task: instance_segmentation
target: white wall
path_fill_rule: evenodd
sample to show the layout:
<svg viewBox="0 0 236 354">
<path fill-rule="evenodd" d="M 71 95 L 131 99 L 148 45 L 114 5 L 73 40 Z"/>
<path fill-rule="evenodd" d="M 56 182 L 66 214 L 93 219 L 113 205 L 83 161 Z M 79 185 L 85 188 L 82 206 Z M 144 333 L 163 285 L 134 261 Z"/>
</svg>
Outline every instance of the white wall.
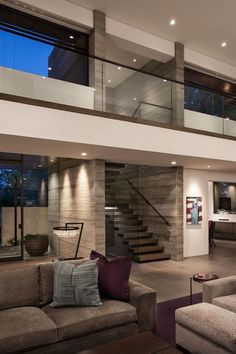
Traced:
<svg viewBox="0 0 236 354">
<path fill-rule="evenodd" d="M 184 169 L 184 257 L 198 256 L 208 254 L 209 250 L 208 239 L 208 219 L 218 220 L 224 216 L 218 214 L 214 214 L 213 203 L 213 185 L 212 181 L 219 181 L 232 182 L 236 183 L 236 175 L 232 173 L 209 171 L 186 169 Z M 202 211 L 203 219 L 201 225 L 186 225 L 186 196 L 198 196 L 202 197 Z M 232 215 L 226 214 L 230 221 L 236 221 L 236 215 Z"/>
<path fill-rule="evenodd" d="M 0 92 L 24 97 L 37 99 L 52 102 L 92 109 L 94 108 L 94 93 L 93 88 L 64 81 L 27 73 L 3 67 L 0 67 Z"/>
<path fill-rule="evenodd" d="M 93 146 L 119 148 L 155 153 L 155 152 L 185 156 L 200 157 L 235 162 L 236 158 L 235 150 L 236 148 L 236 141 L 218 138 L 151 126 L 83 114 L 29 105 L 2 100 L 0 100 L 0 115 L 1 137 L 4 138 L 4 135 L 18 137 L 45 139 L 56 142 L 63 142 L 89 144 Z"/>
<path fill-rule="evenodd" d="M 236 123 L 235 121 L 222 118 L 213 116 L 211 115 L 193 111 L 185 109 L 184 112 L 184 126 L 190 128 L 202 130 L 216 133 L 223 134 L 231 136 L 236 136 Z"/>
</svg>

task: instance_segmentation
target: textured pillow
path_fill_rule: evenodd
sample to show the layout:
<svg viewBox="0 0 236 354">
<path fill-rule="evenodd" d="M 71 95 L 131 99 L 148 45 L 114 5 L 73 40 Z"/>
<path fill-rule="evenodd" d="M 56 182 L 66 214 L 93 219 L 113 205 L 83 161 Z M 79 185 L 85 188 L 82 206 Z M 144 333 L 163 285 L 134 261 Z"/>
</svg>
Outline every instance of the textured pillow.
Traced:
<svg viewBox="0 0 236 354">
<path fill-rule="evenodd" d="M 129 278 L 131 266 L 131 256 L 117 258 L 109 262 L 104 256 L 100 254 L 95 251 L 92 251 L 89 258 L 94 260 L 99 259 L 97 264 L 98 268 L 98 286 L 101 298 L 106 298 L 125 301 L 129 301 L 129 292 L 128 288 Z"/>
<path fill-rule="evenodd" d="M 54 288 L 53 301 L 50 305 L 51 307 L 74 306 L 97 306 L 102 305 L 99 294 L 98 287 L 98 270 L 96 261 L 91 260 L 81 264 L 77 266 L 71 263 L 58 261 L 54 261 Z"/>
</svg>

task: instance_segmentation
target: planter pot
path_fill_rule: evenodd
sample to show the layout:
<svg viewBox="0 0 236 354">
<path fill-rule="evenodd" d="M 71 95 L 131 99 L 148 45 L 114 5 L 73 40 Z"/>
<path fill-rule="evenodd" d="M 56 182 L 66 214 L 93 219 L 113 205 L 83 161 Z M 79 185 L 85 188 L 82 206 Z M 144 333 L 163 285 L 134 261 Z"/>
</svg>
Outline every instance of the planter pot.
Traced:
<svg viewBox="0 0 236 354">
<path fill-rule="evenodd" d="M 25 248 L 27 252 L 29 255 L 34 257 L 37 256 L 43 256 L 48 249 L 48 247 L 49 243 L 47 238 L 43 238 L 45 239 L 37 239 L 25 240 Z"/>
</svg>

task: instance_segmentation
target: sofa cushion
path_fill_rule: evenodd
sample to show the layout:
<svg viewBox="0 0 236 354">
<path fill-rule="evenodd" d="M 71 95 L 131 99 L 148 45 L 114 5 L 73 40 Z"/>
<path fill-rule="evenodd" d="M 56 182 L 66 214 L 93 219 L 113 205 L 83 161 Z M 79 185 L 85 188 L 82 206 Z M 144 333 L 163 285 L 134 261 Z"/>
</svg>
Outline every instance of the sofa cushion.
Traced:
<svg viewBox="0 0 236 354">
<path fill-rule="evenodd" d="M 92 333 L 105 329 L 125 324 L 128 324 L 137 321 L 136 310 L 131 304 L 113 300 L 104 300 L 102 306 L 96 307 L 74 307 L 52 308 L 48 305 L 42 309 L 53 321 L 57 325 L 59 340 L 62 341 L 67 339 Z"/>
<path fill-rule="evenodd" d="M 93 260 L 89 260 L 79 265 L 75 265 L 68 262 L 58 261 L 54 261 L 54 287 L 53 302 L 49 305 L 52 307 L 75 306 L 98 306 L 102 305 L 99 294 L 98 287 L 98 274 L 97 261 Z"/>
<path fill-rule="evenodd" d="M 5 354 L 34 348 L 40 346 L 56 343 L 58 341 L 56 325 L 53 322 L 45 313 L 38 308 L 34 307 L 19 307 L 1 311 L 0 318 L 0 352 Z"/>
<path fill-rule="evenodd" d="M 212 304 L 226 309 L 236 313 L 236 294 L 232 294 L 234 295 L 229 295 L 220 297 L 213 299 Z"/>
<path fill-rule="evenodd" d="M 14 307 L 29 306 L 39 306 L 39 297 L 38 274 L 38 269 L 37 265 L 22 268 L 5 270 L 0 272 L 0 310 Z"/>
<path fill-rule="evenodd" d="M 128 286 L 131 267 L 131 256 L 119 257 L 109 261 L 104 256 L 93 250 L 92 250 L 90 255 L 90 259 L 98 259 L 98 287 L 102 298 L 119 300 L 124 301 L 129 301 L 129 286 Z"/>
<path fill-rule="evenodd" d="M 194 305 L 185 307 L 177 309 L 175 313 L 176 322 L 183 327 L 187 328 L 205 338 L 223 347 L 228 349 L 231 353 L 236 353 L 236 318 L 235 313 L 211 304 L 205 303 L 202 303 Z"/>
<path fill-rule="evenodd" d="M 51 263 L 42 263 L 38 264 L 39 278 L 39 293 L 40 297 L 39 302 L 40 300 L 40 306 L 43 306 L 49 303 L 53 300 L 53 291 L 54 279 L 53 262 L 49 262 Z M 69 261 L 72 263 L 78 265 L 86 261 L 86 259 L 82 259 L 84 260 L 77 260 Z"/>
</svg>

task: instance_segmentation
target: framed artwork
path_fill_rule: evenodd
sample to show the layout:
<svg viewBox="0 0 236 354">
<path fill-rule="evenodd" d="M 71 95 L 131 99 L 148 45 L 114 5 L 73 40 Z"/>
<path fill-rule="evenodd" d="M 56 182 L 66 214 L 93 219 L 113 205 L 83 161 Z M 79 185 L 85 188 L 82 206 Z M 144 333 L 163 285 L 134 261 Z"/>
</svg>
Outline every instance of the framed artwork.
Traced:
<svg viewBox="0 0 236 354">
<path fill-rule="evenodd" d="M 202 197 L 186 197 L 186 216 L 187 224 L 190 225 L 194 225 L 201 224 L 202 222 Z"/>
</svg>

